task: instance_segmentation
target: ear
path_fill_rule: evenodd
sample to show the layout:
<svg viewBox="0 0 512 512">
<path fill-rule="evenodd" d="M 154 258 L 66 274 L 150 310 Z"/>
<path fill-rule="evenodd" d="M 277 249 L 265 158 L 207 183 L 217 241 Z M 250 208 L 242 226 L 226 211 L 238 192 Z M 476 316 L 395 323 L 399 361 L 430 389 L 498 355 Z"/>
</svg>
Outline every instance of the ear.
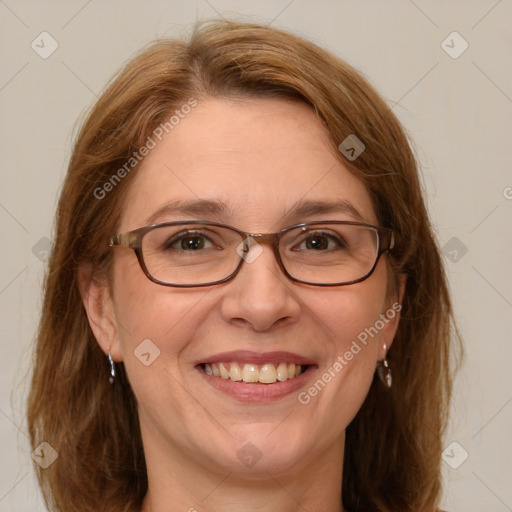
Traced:
<svg viewBox="0 0 512 512">
<path fill-rule="evenodd" d="M 110 349 L 113 360 L 118 362 L 122 360 L 117 331 L 114 309 L 109 286 L 105 279 L 100 279 L 94 275 L 91 266 L 84 266 L 79 269 L 79 286 L 82 299 L 91 329 L 99 345 L 105 354 L 108 354 Z"/>
<path fill-rule="evenodd" d="M 385 309 L 381 314 L 381 318 L 385 325 L 381 331 L 379 336 L 378 359 L 382 361 L 385 357 L 393 342 L 398 326 L 400 318 L 400 312 L 402 308 L 402 302 L 405 290 L 407 278 L 406 273 L 399 273 L 397 279 L 397 283 L 392 293 L 388 294 L 387 300 L 385 302 Z"/>
</svg>

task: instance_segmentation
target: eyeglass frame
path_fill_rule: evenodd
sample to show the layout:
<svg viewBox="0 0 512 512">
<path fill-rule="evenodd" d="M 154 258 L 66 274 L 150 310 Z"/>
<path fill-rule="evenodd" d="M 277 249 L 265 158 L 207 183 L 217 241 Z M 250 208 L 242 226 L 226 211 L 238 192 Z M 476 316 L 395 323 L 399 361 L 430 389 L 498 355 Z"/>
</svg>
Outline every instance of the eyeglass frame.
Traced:
<svg viewBox="0 0 512 512">
<path fill-rule="evenodd" d="M 162 281 L 154 277 L 149 271 L 145 263 L 142 251 L 142 238 L 148 232 L 160 227 L 180 225 L 205 225 L 226 228 L 239 234 L 242 238 L 241 243 L 250 238 L 257 242 L 271 245 L 277 262 L 283 272 L 291 281 L 313 286 L 325 287 L 344 286 L 359 283 L 369 278 L 373 273 L 383 253 L 389 252 L 394 248 L 395 240 L 395 234 L 393 229 L 373 225 L 367 223 L 351 221 L 317 221 L 295 224 L 273 233 L 250 233 L 228 225 L 215 222 L 199 220 L 191 220 L 189 221 L 176 221 L 154 224 L 142 227 L 123 233 L 118 233 L 110 237 L 108 241 L 109 247 L 125 247 L 134 250 L 140 266 L 146 276 L 151 281 L 159 285 L 180 288 L 193 288 L 211 286 L 224 283 L 234 278 L 240 270 L 245 260 L 241 255 L 234 271 L 223 279 L 211 282 L 199 284 L 175 284 Z M 342 283 L 314 283 L 297 279 L 288 272 L 282 260 L 279 248 L 280 239 L 286 232 L 302 227 L 328 224 L 353 225 L 373 229 L 377 235 L 377 252 L 374 263 L 370 270 L 360 278 Z"/>
</svg>

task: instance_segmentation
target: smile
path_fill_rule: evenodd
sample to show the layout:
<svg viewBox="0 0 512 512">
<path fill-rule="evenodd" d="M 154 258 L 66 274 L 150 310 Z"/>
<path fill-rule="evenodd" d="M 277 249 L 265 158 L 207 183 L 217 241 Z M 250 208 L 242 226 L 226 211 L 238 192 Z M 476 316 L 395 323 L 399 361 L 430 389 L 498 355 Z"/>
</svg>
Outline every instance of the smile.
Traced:
<svg viewBox="0 0 512 512">
<path fill-rule="evenodd" d="M 206 356 L 194 362 L 194 366 L 207 384 L 222 393 L 242 402 L 261 403 L 282 399 L 299 391 L 309 381 L 315 376 L 318 366 L 316 361 L 300 354 L 284 351 L 272 351 L 260 352 L 245 350 L 235 350 Z"/>
<path fill-rule="evenodd" d="M 297 378 L 307 370 L 307 365 L 300 365 L 293 363 L 281 362 L 276 364 L 272 363 L 257 364 L 251 363 L 223 362 L 217 363 L 206 363 L 202 365 L 204 372 L 208 375 L 235 382 L 270 384 L 281 382 Z"/>
</svg>

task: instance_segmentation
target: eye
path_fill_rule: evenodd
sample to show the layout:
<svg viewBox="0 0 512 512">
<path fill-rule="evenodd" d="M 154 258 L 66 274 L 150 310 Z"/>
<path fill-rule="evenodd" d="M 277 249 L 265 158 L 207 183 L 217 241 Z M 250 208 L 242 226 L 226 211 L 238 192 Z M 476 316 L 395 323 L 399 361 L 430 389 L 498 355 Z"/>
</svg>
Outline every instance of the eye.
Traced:
<svg viewBox="0 0 512 512">
<path fill-rule="evenodd" d="M 164 249 L 172 249 L 184 251 L 197 251 L 214 248 L 214 245 L 210 239 L 203 234 L 199 233 L 183 232 L 167 240 L 164 245 Z"/>
<path fill-rule="evenodd" d="M 324 232 L 318 232 L 316 233 L 307 233 L 301 242 L 294 247 L 295 250 L 302 250 L 323 251 L 334 250 L 347 247 L 347 245 L 342 237 L 338 234 L 332 232 L 328 233 Z"/>
</svg>

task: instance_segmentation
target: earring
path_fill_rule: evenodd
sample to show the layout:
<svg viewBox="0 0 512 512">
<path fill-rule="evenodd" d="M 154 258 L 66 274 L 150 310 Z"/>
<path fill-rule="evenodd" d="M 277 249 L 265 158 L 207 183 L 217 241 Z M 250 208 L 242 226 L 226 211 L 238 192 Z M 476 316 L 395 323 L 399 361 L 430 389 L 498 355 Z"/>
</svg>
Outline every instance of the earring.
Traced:
<svg viewBox="0 0 512 512">
<path fill-rule="evenodd" d="M 384 384 L 387 388 L 391 388 L 392 384 L 392 373 L 387 360 L 386 355 L 385 355 L 383 360 L 378 362 L 377 371 L 378 375 L 380 379 Z M 385 343 L 383 347 L 385 354 L 387 354 L 387 347 Z"/>
<path fill-rule="evenodd" d="M 108 360 L 110 367 L 110 376 L 109 380 L 112 385 L 113 383 L 116 375 L 115 374 L 115 364 L 113 360 L 111 355 L 110 348 L 109 349 L 108 356 Z"/>
</svg>

